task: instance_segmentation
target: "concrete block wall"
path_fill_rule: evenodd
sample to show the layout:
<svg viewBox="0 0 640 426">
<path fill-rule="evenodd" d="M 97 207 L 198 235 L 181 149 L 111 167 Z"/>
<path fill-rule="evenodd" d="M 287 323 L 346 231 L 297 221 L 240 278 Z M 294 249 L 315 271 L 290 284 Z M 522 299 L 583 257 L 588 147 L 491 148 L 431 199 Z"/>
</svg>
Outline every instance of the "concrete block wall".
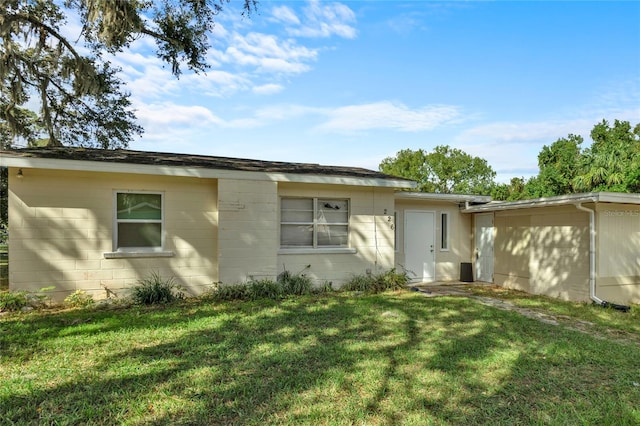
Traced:
<svg viewBox="0 0 640 426">
<path fill-rule="evenodd" d="M 270 181 L 240 180 L 225 179 L 219 181 L 218 192 L 219 221 L 220 225 L 218 240 L 219 247 L 218 262 L 220 266 L 219 281 L 224 284 L 241 283 L 251 279 L 275 279 L 277 272 L 277 255 L 279 236 L 277 183 Z"/>
<path fill-rule="evenodd" d="M 218 230 L 217 195 L 217 181 L 204 179 L 109 173 L 71 172 L 23 168 L 23 178 L 17 179 L 15 169 L 9 169 L 9 210 L 10 290 L 37 291 L 43 287 L 56 286 L 50 295 L 57 302 L 76 290 L 84 290 L 98 299 L 109 295 L 123 295 L 139 280 L 154 271 L 166 278 L 175 276 L 176 282 L 195 295 L 218 281 L 217 251 L 216 242 Z M 106 258 L 105 254 L 113 251 L 114 204 L 114 190 L 145 191 L 164 192 L 165 224 L 166 239 L 164 249 L 173 253 L 171 257 Z"/>
</svg>

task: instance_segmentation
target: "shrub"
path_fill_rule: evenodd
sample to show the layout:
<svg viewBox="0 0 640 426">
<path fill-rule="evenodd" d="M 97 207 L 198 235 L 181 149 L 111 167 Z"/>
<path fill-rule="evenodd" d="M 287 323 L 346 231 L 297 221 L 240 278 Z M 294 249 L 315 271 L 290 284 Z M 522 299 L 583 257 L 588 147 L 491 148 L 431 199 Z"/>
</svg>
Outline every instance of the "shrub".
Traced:
<svg viewBox="0 0 640 426">
<path fill-rule="evenodd" d="M 311 289 L 311 293 L 314 294 L 320 294 L 329 293 L 334 291 L 332 282 L 328 281 L 325 281 L 322 286 L 318 287 L 312 287 Z"/>
<path fill-rule="evenodd" d="M 0 311 L 18 311 L 26 307 L 37 308 L 45 307 L 48 297 L 44 293 L 55 288 L 54 286 L 41 288 L 38 292 L 18 291 L 14 292 L 5 290 L 0 291 Z"/>
<path fill-rule="evenodd" d="M 405 289 L 407 285 L 411 282 L 409 275 L 405 272 L 399 272 L 394 268 L 381 274 L 378 277 L 382 282 L 385 290 L 396 290 Z"/>
<path fill-rule="evenodd" d="M 64 301 L 65 304 L 71 307 L 80 308 L 84 308 L 88 307 L 93 306 L 95 302 L 93 298 L 84 291 L 82 290 L 77 290 L 65 298 Z"/>
<path fill-rule="evenodd" d="M 218 284 L 209 291 L 203 295 L 204 299 L 216 301 L 247 300 L 249 297 L 247 284 L 240 284 L 224 285 Z"/>
<path fill-rule="evenodd" d="M 180 287 L 176 284 L 174 276 L 164 280 L 158 272 L 152 272 L 149 276 L 138 281 L 138 285 L 132 289 L 132 298 L 135 303 L 148 305 L 169 303 L 184 298 L 184 293 Z"/>
<path fill-rule="evenodd" d="M 248 291 L 248 295 L 251 300 L 262 299 L 272 299 L 276 300 L 282 297 L 284 293 L 283 287 L 280 283 L 267 279 L 260 280 L 252 280 L 246 284 Z"/>
<path fill-rule="evenodd" d="M 288 271 L 284 270 L 281 274 L 278 275 L 278 282 L 282 287 L 284 294 L 293 295 L 299 295 L 310 294 L 312 289 L 312 284 L 310 278 L 303 274 L 292 274 Z"/>
<path fill-rule="evenodd" d="M 276 300 L 288 295 L 302 295 L 312 293 L 312 286 L 310 278 L 302 274 L 292 274 L 287 271 L 285 271 L 278 276 L 277 281 L 266 279 L 253 279 L 245 283 L 240 284 L 224 285 L 219 284 L 202 296 L 205 299 L 216 301 L 243 300 L 271 299 Z M 331 288 L 330 282 L 327 288 Z"/>
<path fill-rule="evenodd" d="M 27 292 L 21 291 L 14 292 L 8 291 L 0 291 L 0 311 L 18 311 L 25 307 L 29 305 L 28 297 L 27 296 Z"/>
<path fill-rule="evenodd" d="M 359 291 L 371 293 L 377 293 L 389 290 L 393 290 L 404 289 L 406 285 L 410 282 L 410 279 L 406 272 L 399 273 L 394 269 L 375 275 L 357 275 L 343 285 L 342 289 L 346 291 Z"/>
</svg>

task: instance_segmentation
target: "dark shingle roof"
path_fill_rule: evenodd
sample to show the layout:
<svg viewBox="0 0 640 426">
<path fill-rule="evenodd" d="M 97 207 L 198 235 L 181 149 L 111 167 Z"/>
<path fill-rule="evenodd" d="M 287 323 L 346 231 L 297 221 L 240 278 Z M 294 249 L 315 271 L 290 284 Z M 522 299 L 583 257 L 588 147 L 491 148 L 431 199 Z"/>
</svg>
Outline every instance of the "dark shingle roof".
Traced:
<svg viewBox="0 0 640 426">
<path fill-rule="evenodd" d="M 47 148 L 29 148 L 0 151 L 0 155 L 4 153 L 15 157 L 107 162 L 132 164 L 166 166 L 259 172 L 276 173 L 286 173 L 314 175 L 344 176 L 396 180 L 411 182 L 410 180 L 392 176 L 379 172 L 361 168 L 338 166 L 327 166 L 318 164 L 281 162 L 187 154 L 127 150 L 108 150 L 72 147 L 49 147 Z"/>
</svg>

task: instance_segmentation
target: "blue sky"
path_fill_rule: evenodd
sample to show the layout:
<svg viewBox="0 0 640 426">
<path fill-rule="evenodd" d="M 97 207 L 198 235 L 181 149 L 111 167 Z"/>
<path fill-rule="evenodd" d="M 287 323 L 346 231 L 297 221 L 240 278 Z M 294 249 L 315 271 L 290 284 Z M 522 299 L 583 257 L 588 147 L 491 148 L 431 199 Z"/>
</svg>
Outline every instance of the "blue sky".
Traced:
<svg viewBox="0 0 640 426">
<path fill-rule="evenodd" d="M 499 181 L 537 173 L 537 155 L 543 146 L 571 133 L 585 136 L 598 121 L 620 119 L 640 124 L 640 2 L 555 2 L 307 1 L 260 1 L 258 12 L 248 19 L 240 16 L 240 0 L 233 0 L 217 21 L 209 57 L 212 68 L 204 75 L 185 74 L 177 81 L 150 51 L 149 40 L 141 40 L 114 61 L 122 67 L 145 136 L 130 145 L 134 149 L 377 168 L 381 160 L 404 148 L 429 150 L 444 143 L 485 159 L 497 171 Z"/>
</svg>

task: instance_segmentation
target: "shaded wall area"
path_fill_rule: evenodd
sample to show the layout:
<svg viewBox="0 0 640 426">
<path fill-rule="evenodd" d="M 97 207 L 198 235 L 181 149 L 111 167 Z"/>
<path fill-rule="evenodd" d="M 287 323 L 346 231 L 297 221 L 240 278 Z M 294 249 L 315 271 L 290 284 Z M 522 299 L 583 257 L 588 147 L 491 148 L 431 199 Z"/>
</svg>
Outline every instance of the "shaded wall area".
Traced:
<svg viewBox="0 0 640 426">
<path fill-rule="evenodd" d="M 640 303 L 640 206 L 627 204 L 601 203 L 597 205 L 597 293 L 600 298 L 611 302 L 624 304 L 633 303 Z"/>
<path fill-rule="evenodd" d="M 557 207 L 543 207 L 517 210 L 499 211 L 495 213 L 494 283 L 506 287 L 568 300 L 585 301 L 589 300 L 589 218 L 587 213 L 578 210 L 573 206 L 561 206 Z"/>
<path fill-rule="evenodd" d="M 23 169 L 23 178 L 16 178 L 16 168 L 9 171 L 10 178 L 9 193 L 10 252 L 11 260 L 9 281 L 11 290 L 37 291 L 43 287 L 56 286 L 50 294 L 54 300 L 59 301 L 75 290 L 84 290 L 96 298 L 125 294 L 126 290 L 154 271 L 164 277 L 172 277 L 191 294 L 198 294 L 218 280 L 217 250 L 218 226 L 217 195 L 217 181 L 209 179 L 155 176 L 133 174 L 76 172 L 35 169 Z M 164 194 L 165 251 L 174 253 L 171 257 L 106 258 L 104 253 L 113 252 L 114 212 L 114 194 L 115 190 L 130 191 L 158 191 Z"/>
</svg>

